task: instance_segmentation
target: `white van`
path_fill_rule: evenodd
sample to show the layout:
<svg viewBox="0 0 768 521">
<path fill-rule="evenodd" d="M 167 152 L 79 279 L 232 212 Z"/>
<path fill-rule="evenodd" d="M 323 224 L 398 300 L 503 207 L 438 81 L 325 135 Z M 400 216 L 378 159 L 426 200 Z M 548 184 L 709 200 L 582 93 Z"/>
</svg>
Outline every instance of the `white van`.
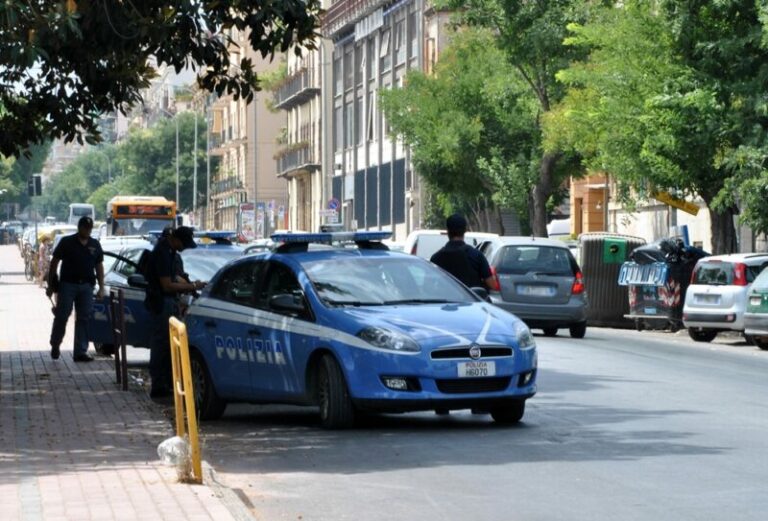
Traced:
<svg viewBox="0 0 768 521">
<path fill-rule="evenodd" d="M 405 241 L 403 251 L 407 253 L 421 257 L 428 260 L 441 248 L 448 242 L 448 236 L 446 230 L 417 230 L 410 233 Z M 467 244 L 476 248 L 480 247 L 485 243 L 499 238 L 498 234 L 478 232 L 466 232 L 464 239 Z"/>
</svg>

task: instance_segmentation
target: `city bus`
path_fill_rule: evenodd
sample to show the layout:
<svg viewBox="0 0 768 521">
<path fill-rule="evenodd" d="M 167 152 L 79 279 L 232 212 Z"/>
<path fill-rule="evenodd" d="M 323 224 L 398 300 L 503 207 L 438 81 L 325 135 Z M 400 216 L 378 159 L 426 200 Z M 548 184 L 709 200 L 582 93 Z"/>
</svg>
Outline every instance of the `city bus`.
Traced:
<svg viewBox="0 0 768 521">
<path fill-rule="evenodd" d="M 90 217 L 94 222 L 96 218 L 94 205 L 90 204 L 82 203 L 73 203 L 69 205 L 69 211 L 68 224 L 72 224 L 76 225 L 81 217 L 86 216 Z"/>
<path fill-rule="evenodd" d="M 176 203 L 159 196 L 114 196 L 107 204 L 106 236 L 128 236 L 145 235 L 152 232 L 159 232 L 168 226 L 176 227 Z"/>
</svg>

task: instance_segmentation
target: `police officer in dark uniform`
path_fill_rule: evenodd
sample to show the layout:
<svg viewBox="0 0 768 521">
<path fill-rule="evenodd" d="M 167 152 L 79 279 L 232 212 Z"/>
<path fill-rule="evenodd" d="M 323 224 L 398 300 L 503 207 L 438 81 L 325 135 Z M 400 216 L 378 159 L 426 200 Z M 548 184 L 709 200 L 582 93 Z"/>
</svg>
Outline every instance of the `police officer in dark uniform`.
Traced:
<svg viewBox="0 0 768 521">
<path fill-rule="evenodd" d="M 488 263 L 485 257 L 481 252 L 464 242 L 464 237 L 467 227 L 467 222 L 464 217 L 458 214 L 454 214 L 447 218 L 446 225 L 449 240 L 446 245 L 431 257 L 430 261 L 448 272 L 470 288 L 477 287 L 490 289 L 492 282 L 492 274 Z"/>
<path fill-rule="evenodd" d="M 153 249 L 149 265 L 147 280 L 148 286 L 145 304 L 153 316 L 152 333 L 150 344 L 150 357 L 151 397 L 158 398 L 170 395 L 172 390 L 169 330 L 168 324 L 170 317 L 178 315 L 178 298 L 181 294 L 193 292 L 204 287 L 206 283 L 201 281 L 190 282 L 178 276 L 179 265 L 178 252 L 196 247 L 191 228 L 182 226 L 161 237 Z"/>
<path fill-rule="evenodd" d="M 89 318 L 92 313 L 94 295 L 93 288 L 98 280 L 98 299 L 104 298 L 103 252 L 100 243 L 90 236 L 94 224 L 90 217 L 84 216 L 79 219 L 77 233 L 62 238 L 53 252 L 48 277 L 48 285 L 50 293 L 58 293 L 57 303 L 54 312 L 55 316 L 50 337 L 51 356 L 54 360 L 60 357 L 60 345 L 65 334 L 66 326 L 74 304 L 76 314 L 74 351 L 74 362 L 88 362 L 94 360 L 88 353 L 88 326 Z M 61 270 L 60 280 L 56 273 L 60 262 Z"/>
</svg>

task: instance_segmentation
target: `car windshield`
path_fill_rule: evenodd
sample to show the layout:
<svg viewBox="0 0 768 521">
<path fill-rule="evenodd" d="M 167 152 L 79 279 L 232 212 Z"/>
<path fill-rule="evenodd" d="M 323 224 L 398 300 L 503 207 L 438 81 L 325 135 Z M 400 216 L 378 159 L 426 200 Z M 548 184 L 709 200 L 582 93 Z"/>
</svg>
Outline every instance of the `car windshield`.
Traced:
<svg viewBox="0 0 768 521">
<path fill-rule="evenodd" d="M 337 258 L 301 263 L 321 299 L 329 306 L 373 306 L 407 304 L 453 303 L 468 303 L 477 301 L 473 294 L 444 272 L 430 263 L 414 257 L 386 257 L 364 258 Z"/>
<path fill-rule="evenodd" d="M 125 235 L 145 235 L 151 232 L 162 232 L 165 227 L 171 225 L 173 221 L 161 219 L 141 219 L 137 218 L 131 219 L 115 219 L 112 224 L 112 235 L 118 236 Z"/>
<path fill-rule="evenodd" d="M 525 274 L 533 272 L 549 275 L 563 275 L 570 276 L 574 274 L 573 266 L 576 262 L 568 249 L 549 246 L 525 245 L 512 245 L 503 247 L 499 252 L 495 267 L 499 273 L 512 274 Z"/>
<path fill-rule="evenodd" d="M 192 250 L 186 250 L 181 253 L 185 272 L 189 275 L 191 280 L 196 280 L 209 281 L 219 269 L 232 259 L 242 255 L 241 251 L 237 249 L 221 248 L 223 249 L 207 249 L 200 248 Z"/>
</svg>

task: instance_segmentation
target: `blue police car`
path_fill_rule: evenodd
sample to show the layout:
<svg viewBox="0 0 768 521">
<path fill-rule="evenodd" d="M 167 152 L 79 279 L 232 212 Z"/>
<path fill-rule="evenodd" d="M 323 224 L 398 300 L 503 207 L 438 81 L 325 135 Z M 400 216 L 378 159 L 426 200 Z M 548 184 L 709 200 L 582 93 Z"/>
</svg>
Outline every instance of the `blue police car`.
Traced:
<svg viewBox="0 0 768 521">
<path fill-rule="evenodd" d="M 110 288 L 122 289 L 124 293 L 125 305 L 124 311 L 126 324 L 126 344 L 136 347 L 149 347 L 151 328 L 147 327 L 151 319 L 149 312 L 144 306 L 145 290 L 140 280 L 138 286 L 133 286 L 129 283 L 136 273 L 140 257 L 145 250 L 152 250 L 156 236 L 142 240 L 138 239 L 130 243 L 116 253 L 112 252 L 104 254 L 116 259 L 109 270 L 105 274 L 105 283 L 107 294 Z M 222 266 L 231 260 L 243 254 L 243 248 L 231 242 L 234 232 L 218 231 L 194 231 L 194 237 L 198 248 L 181 251 L 181 257 L 185 271 L 192 280 L 209 281 Z M 94 302 L 94 307 L 89 326 L 89 340 L 93 343 L 97 353 L 110 354 L 114 352 L 112 332 L 110 322 L 108 297 L 103 300 Z"/>
<path fill-rule="evenodd" d="M 390 233 L 370 232 L 362 233 L 287 234 L 272 236 L 281 245 L 272 251 L 240 258 L 221 269 L 186 314 L 198 411 L 203 420 L 221 417 L 228 402 L 318 404 L 322 426 L 339 429 L 353 425 L 356 411 L 396 412 L 470 408 L 488 411 L 498 423 L 517 423 L 524 414 L 526 400 L 536 392 L 537 351 L 529 328 L 516 317 L 488 303 L 438 267 L 418 257 L 388 251 L 380 241 Z M 339 241 L 356 242 L 357 248 L 327 245 Z"/>
</svg>

